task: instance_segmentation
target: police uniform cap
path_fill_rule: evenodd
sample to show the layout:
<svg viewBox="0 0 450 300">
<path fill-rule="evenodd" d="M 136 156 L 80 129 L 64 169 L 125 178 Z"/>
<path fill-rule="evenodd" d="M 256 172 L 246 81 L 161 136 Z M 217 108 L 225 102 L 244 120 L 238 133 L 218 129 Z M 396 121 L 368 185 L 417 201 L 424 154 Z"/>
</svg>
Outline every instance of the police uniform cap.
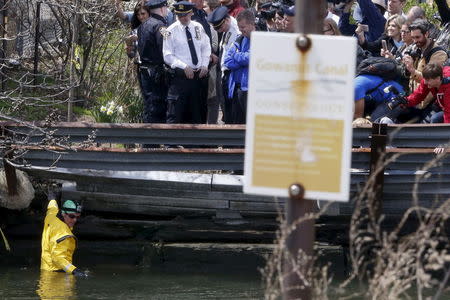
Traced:
<svg viewBox="0 0 450 300">
<path fill-rule="evenodd" d="M 288 7 L 284 7 L 284 14 L 288 16 L 295 16 L 295 6 L 292 6 Z"/>
<path fill-rule="evenodd" d="M 283 7 L 281 6 L 283 6 L 281 2 L 273 2 L 272 4 L 271 2 L 271 7 L 276 8 L 274 9 L 279 9 Z"/>
<path fill-rule="evenodd" d="M 186 1 L 181 1 L 174 4 L 173 3 L 175 15 L 176 14 L 179 15 L 185 15 L 193 11 L 194 4 L 190 2 Z"/>
<path fill-rule="evenodd" d="M 208 16 L 208 22 L 211 23 L 216 30 L 220 28 L 225 21 L 226 17 L 228 17 L 228 8 L 225 6 L 221 6 L 217 8 Z"/>
<path fill-rule="evenodd" d="M 269 10 L 272 6 L 272 2 L 267 2 L 263 4 L 259 7 L 262 9 Z"/>
<path fill-rule="evenodd" d="M 145 6 L 149 7 L 151 9 L 159 8 L 165 6 L 167 6 L 167 0 L 148 0 L 145 2 Z"/>
</svg>

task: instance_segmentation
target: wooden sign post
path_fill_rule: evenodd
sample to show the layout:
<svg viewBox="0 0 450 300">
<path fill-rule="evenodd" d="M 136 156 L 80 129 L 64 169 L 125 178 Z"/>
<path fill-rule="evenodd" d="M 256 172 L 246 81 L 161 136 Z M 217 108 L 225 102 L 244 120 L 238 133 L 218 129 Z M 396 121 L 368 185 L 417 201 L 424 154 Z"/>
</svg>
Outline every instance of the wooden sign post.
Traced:
<svg viewBox="0 0 450 300">
<path fill-rule="evenodd" d="M 293 262 L 299 253 L 312 257 L 315 232 L 313 218 L 298 223 L 299 219 L 306 217 L 312 212 L 316 202 L 304 199 L 315 199 L 345 202 L 349 199 L 352 128 L 356 47 L 356 39 L 348 37 L 329 37 L 313 34 L 322 32 L 326 0 L 312 1 L 303 0 L 297 2 L 297 33 L 253 32 L 251 38 L 252 42 L 249 71 L 249 85 L 247 114 L 244 193 L 289 197 L 286 206 L 286 215 L 287 227 L 294 227 L 286 239 L 287 256 L 283 264 L 283 299 L 311 299 L 311 282 L 305 282 L 302 274 L 295 272 Z M 306 270 L 311 267 L 306 261 Z"/>
</svg>

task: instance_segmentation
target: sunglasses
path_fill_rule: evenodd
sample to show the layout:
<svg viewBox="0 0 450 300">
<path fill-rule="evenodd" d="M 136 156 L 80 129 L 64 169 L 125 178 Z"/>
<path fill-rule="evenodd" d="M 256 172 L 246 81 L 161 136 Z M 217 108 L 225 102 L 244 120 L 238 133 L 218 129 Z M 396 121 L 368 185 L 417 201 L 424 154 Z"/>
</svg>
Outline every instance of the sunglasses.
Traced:
<svg viewBox="0 0 450 300">
<path fill-rule="evenodd" d="M 67 216 L 71 219 L 78 219 L 81 217 L 73 214 L 67 214 Z"/>
</svg>

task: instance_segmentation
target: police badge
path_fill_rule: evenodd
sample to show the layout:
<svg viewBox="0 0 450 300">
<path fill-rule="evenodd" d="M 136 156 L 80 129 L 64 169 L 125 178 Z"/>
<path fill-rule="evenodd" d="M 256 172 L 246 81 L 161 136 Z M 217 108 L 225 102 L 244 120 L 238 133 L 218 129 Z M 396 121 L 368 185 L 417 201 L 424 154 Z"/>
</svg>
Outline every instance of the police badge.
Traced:
<svg viewBox="0 0 450 300">
<path fill-rule="evenodd" d="M 200 40 L 201 38 L 200 34 L 200 30 L 199 26 L 195 26 L 195 36 L 197 40 Z"/>
<path fill-rule="evenodd" d="M 163 27 L 165 26 L 161 27 L 160 26 L 159 31 L 160 33 L 164 39 L 165 40 L 170 36 L 171 32 L 167 30 L 167 27 Z"/>
</svg>

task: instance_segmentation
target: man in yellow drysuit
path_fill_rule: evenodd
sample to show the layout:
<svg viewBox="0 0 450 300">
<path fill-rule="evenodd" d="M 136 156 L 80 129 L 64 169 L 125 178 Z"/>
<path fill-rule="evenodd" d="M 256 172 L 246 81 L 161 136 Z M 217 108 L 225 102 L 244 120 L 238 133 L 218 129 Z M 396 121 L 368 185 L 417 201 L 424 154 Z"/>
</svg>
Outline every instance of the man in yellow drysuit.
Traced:
<svg viewBox="0 0 450 300">
<path fill-rule="evenodd" d="M 80 217 L 82 206 L 73 200 L 64 200 L 60 211 L 59 212 L 58 204 L 53 193 L 49 193 L 50 200 L 47 207 L 47 213 L 45 218 L 41 244 L 42 248 L 41 259 L 41 270 L 54 271 L 64 271 L 67 273 L 82 277 L 87 277 L 86 273 L 76 268 L 72 263 L 72 259 L 76 246 L 76 237 L 73 235 L 72 230 L 75 224 Z"/>
</svg>

